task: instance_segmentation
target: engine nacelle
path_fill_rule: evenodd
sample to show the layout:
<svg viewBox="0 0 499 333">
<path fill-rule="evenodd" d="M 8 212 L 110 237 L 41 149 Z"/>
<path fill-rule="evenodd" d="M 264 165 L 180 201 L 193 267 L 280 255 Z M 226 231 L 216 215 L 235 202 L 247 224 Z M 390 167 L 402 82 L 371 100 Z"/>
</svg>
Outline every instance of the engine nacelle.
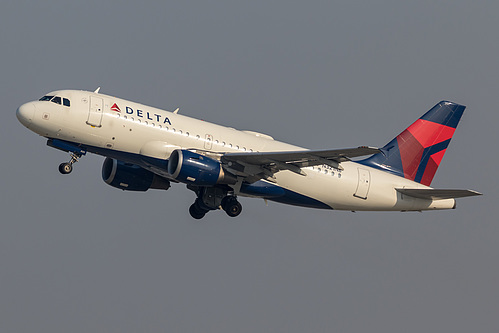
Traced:
<svg viewBox="0 0 499 333">
<path fill-rule="evenodd" d="M 106 158 L 103 164 L 102 171 L 102 179 L 109 185 L 123 190 L 132 191 L 146 191 L 149 189 L 162 189 L 167 190 L 170 186 L 170 182 L 167 180 L 155 174 L 136 165 L 127 163 L 114 159 Z"/>
<path fill-rule="evenodd" d="M 212 186 L 218 184 L 235 184 L 237 181 L 236 177 L 224 171 L 219 161 L 197 153 L 187 150 L 178 149 L 173 151 L 169 158 L 168 169 L 169 174 L 175 179 L 181 182 L 201 186 Z"/>
</svg>

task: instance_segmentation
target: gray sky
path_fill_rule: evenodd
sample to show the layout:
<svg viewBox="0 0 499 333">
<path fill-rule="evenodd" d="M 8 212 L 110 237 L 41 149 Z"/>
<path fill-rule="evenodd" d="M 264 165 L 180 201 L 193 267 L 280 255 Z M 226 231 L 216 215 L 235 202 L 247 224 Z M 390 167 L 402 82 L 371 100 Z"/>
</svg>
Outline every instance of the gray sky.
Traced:
<svg viewBox="0 0 499 333">
<path fill-rule="evenodd" d="M 51 1 L 5 1 L 0 5 L 1 85 L 2 114 L 1 135 L 0 310 L 0 332 L 475 332 L 499 332 L 499 228 L 494 206 L 499 200 L 496 189 L 499 70 L 498 1 L 252 1 L 183 1 L 179 3 L 98 1 L 77 2 Z M 180 184 L 166 192 L 126 193 L 110 187 L 101 180 L 102 156 L 85 156 L 69 177 L 58 174 L 57 167 L 68 155 L 45 146 L 45 140 L 22 127 L 14 116 L 17 106 L 58 88 L 93 90 L 102 85 L 100 92 L 171 110 L 180 107 L 183 114 L 242 129 L 249 129 L 273 135 L 277 139 L 310 148 L 337 148 L 364 145 L 382 146 L 443 98 L 469 106 L 432 184 L 436 187 L 469 188 L 483 192 L 486 196 L 459 200 L 457 210 L 420 213 L 358 213 L 312 210 L 242 198 L 243 214 L 235 220 L 214 211 L 199 223 L 187 214 L 195 195 Z"/>
</svg>

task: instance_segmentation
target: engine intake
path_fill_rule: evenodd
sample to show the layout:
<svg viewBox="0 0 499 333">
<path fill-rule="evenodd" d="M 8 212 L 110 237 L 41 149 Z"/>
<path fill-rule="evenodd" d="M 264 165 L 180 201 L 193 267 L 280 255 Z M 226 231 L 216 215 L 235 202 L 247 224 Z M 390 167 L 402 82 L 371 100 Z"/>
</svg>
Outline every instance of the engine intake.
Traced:
<svg viewBox="0 0 499 333">
<path fill-rule="evenodd" d="M 200 154 L 187 150 L 178 149 L 173 151 L 169 158 L 168 169 L 168 173 L 176 180 L 186 183 L 201 186 L 212 186 L 218 184 L 235 184 L 237 181 L 236 177 L 231 174 L 224 171 L 220 162 L 216 160 Z"/>
<path fill-rule="evenodd" d="M 170 182 L 167 180 L 155 174 L 136 165 L 127 163 L 114 159 L 106 158 L 103 164 L 102 171 L 102 179 L 110 186 L 124 190 L 131 191 L 146 191 L 149 189 L 160 189 L 167 190 L 170 186 Z"/>
</svg>

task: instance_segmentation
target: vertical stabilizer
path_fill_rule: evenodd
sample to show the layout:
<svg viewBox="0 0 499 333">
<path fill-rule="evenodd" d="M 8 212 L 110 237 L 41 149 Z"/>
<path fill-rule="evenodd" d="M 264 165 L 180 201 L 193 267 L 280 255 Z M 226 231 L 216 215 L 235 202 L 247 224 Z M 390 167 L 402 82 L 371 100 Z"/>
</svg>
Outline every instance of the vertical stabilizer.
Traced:
<svg viewBox="0 0 499 333">
<path fill-rule="evenodd" d="M 441 101 L 405 130 L 381 149 L 382 152 L 374 155 L 360 163 L 391 172 L 406 178 L 429 186 L 443 157 L 458 124 L 465 109 L 465 106 L 446 101 Z"/>
</svg>

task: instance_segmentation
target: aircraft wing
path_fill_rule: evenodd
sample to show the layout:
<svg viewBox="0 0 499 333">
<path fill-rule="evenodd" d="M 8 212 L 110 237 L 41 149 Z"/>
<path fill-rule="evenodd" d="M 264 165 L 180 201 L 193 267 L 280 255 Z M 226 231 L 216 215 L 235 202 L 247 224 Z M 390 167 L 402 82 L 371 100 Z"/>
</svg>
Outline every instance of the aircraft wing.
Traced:
<svg viewBox="0 0 499 333">
<path fill-rule="evenodd" d="M 410 196 L 423 199 L 432 200 L 438 200 L 445 199 L 458 198 L 472 196 L 482 195 L 483 194 L 472 190 L 454 189 L 417 189 L 397 188 L 396 190 L 400 193 Z"/>
<path fill-rule="evenodd" d="M 333 167 L 342 170 L 340 163 L 351 158 L 379 153 L 381 151 L 377 148 L 362 146 L 357 148 L 353 148 L 330 150 L 312 150 L 290 151 L 247 153 L 227 153 L 221 156 L 221 161 L 228 170 L 239 176 L 248 177 L 256 177 L 255 181 L 262 178 L 272 178 L 274 173 L 283 170 L 288 170 L 303 175 L 307 174 L 300 168 L 326 164 Z"/>
</svg>

